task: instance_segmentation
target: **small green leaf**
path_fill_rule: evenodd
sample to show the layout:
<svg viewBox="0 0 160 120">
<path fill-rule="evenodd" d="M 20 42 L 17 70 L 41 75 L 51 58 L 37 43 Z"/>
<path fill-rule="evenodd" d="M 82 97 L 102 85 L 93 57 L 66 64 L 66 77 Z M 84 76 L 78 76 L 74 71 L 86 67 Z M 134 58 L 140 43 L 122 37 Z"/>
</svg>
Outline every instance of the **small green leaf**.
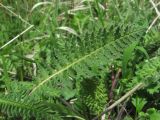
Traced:
<svg viewBox="0 0 160 120">
<path fill-rule="evenodd" d="M 155 108 L 151 108 L 147 110 L 148 115 L 149 113 L 150 120 L 159 120 L 160 118 L 160 112 L 158 112 Z"/>
<path fill-rule="evenodd" d="M 127 73 L 127 65 L 132 56 L 132 54 L 134 50 L 137 45 L 137 42 L 135 42 L 132 44 L 124 50 L 122 61 L 122 69 L 123 77 L 126 77 Z"/>
<path fill-rule="evenodd" d="M 147 52 L 144 48 L 145 47 L 140 46 L 136 46 L 136 48 L 134 48 L 142 52 L 143 54 L 144 52 L 144 54 L 148 60 L 149 58 L 149 56 Z"/>
<path fill-rule="evenodd" d="M 132 99 L 132 103 L 136 109 L 136 112 L 139 114 L 143 108 L 144 106 L 147 102 L 144 98 L 141 98 L 137 97 Z"/>
</svg>

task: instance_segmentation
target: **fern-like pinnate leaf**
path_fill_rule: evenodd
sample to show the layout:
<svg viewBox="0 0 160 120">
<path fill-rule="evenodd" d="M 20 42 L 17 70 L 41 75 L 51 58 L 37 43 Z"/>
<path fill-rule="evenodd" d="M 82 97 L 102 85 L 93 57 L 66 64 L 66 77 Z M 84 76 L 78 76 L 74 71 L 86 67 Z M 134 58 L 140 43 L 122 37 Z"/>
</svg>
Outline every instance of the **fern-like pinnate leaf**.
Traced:
<svg viewBox="0 0 160 120">
<path fill-rule="evenodd" d="M 155 57 L 151 59 L 147 60 L 141 65 L 136 72 L 136 75 L 132 81 L 127 85 L 129 88 L 138 83 L 141 82 L 145 83 L 147 88 L 146 90 L 151 94 L 156 93 L 158 93 L 160 89 L 160 84 L 159 86 L 160 78 L 160 57 L 158 56 L 156 57 Z"/>
<path fill-rule="evenodd" d="M 43 80 L 39 81 L 37 85 L 36 84 L 34 88 L 32 88 L 30 95 L 34 93 L 39 89 L 40 93 L 44 93 L 43 88 L 45 88 L 48 82 L 47 87 L 50 85 L 55 87 L 59 88 L 63 91 L 70 89 L 70 91 L 73 91 L 73 80 L 79 80 L 83 78 L 90 78 L 101 73 L 106 67 L 114 61 L 112 60 L 120 59 L 123 53 L 123 50 L 131 44 L 136 41 L 140 41 L 141 37 L 142 37 L 144 32 L 144 28 L 140 29 L 134 29 L 128 33 L 127 33 L 119 38 L 115 40 L 113 40 L 108 33 L 102 31 L 96 34 L 100 35 L 98 37 L 93 35 L 92 34 L 89 38 L 87 35 L 88 40 L 84 40 L 89 43 L 90 49 L 87 49 L 87 46 L 84 46 L 88 44 L 81 40 L 76 46 L 71 46 L 70 47 L 70 51 L 72 51 L 74 47 L 75 53 L 68 52 L 71 54 L 64 54 L 60 51 L 58 49 L 55 55 L 57 57 L 52 59 L 59 62 L 55 65 L 55 69 L 53 73 L 50 76 Z M 57 87 L 57 83 L 58 81 L 60 87 Z M 100 39 L 101 40 L 97 41 L 99 37 Z M 110 43 L 109 39 L 112 39 Z M 98 44 L 96 47 L 96 43 Z M 71 57 L 72 59 L 68 58 Z M 53 80 L 53 82 L 50 81 Z M 93 43 L 93 48 L 92 46 Z M 78 55 L 79 52 L 79 57 Z"/>
<path fill-rule="evenodd" d="M 81 102 L 87 106 L 92 114 L 99 114 L 104 109 L 106 105 L 106 101 L 108 100 L 108 93 L 107 95 L 108 91 L 107 88 L 106 88 L 104 80 L 97 80 L 93 78 L 91 79 L 89 79 L 83 80 L 80 86 L 81 86 L 80 94 L 80 98 L 79 98 Z"/>
<path fill-rule="evenodd" d="M 41 102 L 35 102 L 31 100 L 24 100 L 13 97 L 14 95 L 13 96 L 9 95 L 10 96 L 6 95 L 1 95 L 0 98 L 0 112 L 6 114 L 10 117 L 20 117 L 25 120 L 25 119 L 29 119 L 34 118 L 41 120 L 47 119 L 48 120 L 53 120 L 54 118 L 54 113 L 55 115 L 54 111 L 51 110 L 50 107 L 49 107 L 45 104 Z"/>
</svg>

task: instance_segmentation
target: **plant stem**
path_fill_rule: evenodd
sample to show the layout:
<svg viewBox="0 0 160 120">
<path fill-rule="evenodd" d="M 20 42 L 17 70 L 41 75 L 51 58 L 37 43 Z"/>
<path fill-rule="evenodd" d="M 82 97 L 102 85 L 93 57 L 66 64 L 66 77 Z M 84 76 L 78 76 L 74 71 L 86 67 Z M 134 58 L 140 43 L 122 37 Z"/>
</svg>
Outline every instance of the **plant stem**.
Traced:
<svg viewBox="0 0 160 120">
<path fill-rule="evenodd" d="M 92 119 L 92 120 L 96 120 L 107 112 L 108 112 L 118 105 L 130 96 L 136 91 L 142 88 L 144 85 L 143 83 L 138 83 L 140 84 L 136 85 L 133 89 L 128 92 L 118 100 L 110 106 L 103 111 L 100 115 Z"/>
</svg>

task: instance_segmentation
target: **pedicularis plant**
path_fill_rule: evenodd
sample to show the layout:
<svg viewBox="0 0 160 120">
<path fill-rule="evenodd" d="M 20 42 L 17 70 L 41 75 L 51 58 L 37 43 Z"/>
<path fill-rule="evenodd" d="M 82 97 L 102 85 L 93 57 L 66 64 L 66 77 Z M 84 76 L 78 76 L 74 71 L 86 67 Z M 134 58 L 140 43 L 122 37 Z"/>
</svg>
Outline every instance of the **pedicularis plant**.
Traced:
<svg viewBox="0 0 160 120">
<path fill-rule="evenodd" d="M 159 0 L 81 0 L 14 0 L 0 1 L 0 93 L 0 119 L 5 120 L 97 120 L 133 120 L 159 120 L 160 114 L 159 107 L 160 109 L 160 33 L 159 22 L 160 14 L 159 10 L 160 6 Z"/>
</svg>

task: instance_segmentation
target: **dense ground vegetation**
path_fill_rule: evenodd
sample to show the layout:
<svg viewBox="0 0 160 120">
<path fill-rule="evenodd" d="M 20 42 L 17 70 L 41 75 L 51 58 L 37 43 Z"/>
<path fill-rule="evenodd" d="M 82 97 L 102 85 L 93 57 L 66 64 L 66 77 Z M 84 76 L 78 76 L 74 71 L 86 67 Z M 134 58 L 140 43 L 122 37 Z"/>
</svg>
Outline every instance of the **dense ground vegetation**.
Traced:
<svg viewBox="0 0 160 120">
<path fill-rule="evenodd" d="M 160 16 L 160 0 L 81 0 L 0 0 L 0 120 L 93 120 L 155 120 L 159 120 L 160 116 L 160 26 L 159 22 Z"/>
</svg>

